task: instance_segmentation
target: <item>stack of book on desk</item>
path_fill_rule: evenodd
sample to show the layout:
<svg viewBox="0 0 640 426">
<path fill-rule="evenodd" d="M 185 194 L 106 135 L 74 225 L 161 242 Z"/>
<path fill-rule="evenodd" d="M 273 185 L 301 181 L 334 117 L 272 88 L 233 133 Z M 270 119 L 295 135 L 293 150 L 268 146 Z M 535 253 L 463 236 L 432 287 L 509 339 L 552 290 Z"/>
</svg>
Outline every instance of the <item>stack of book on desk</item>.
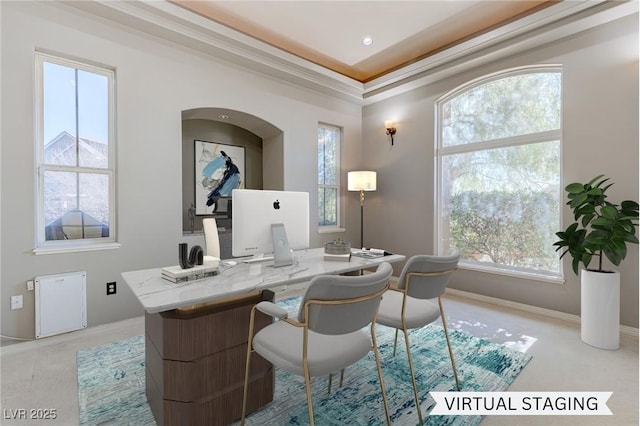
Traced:
<svg viewBox="0 0 640 426">
<path fill-rule="evenodd" d="M 331 261 L 343 261 L 348 262 L 350 261 L 351 253 L 345 254 L 336 254 L 324 253 L 324 260 Z"/>
<path fill-rule="evenodd" d="M 219 262 L 212 262 L 201 265 L 195 265 L 193 268 L 183 269 L 179 266 L 174 266 L 161 268 L 161 275 L 163 279 L 176 283 L 182 283 L 211 277 L 217 275 L 219 270 Z"/>
</svg>

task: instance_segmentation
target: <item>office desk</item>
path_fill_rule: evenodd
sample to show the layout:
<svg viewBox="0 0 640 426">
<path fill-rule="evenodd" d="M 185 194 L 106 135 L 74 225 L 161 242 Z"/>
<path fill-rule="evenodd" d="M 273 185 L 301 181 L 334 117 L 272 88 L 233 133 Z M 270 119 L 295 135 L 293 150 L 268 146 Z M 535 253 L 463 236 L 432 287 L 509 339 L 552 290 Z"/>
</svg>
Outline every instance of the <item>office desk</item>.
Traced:
<svg viewBox="0 0 640 426">
<path fill-rule="evenodd" d="M 350 262 L 338 261 L 325 261 L 323 257 L 324 249 L 294 251 L 294 265 L 275 268 L 271 262 L 244 264 L 239 258 L 234 266 L 221 265 L 219 275 L 185 284 L 175 284 L 161 278 L 160 268 L 121 273 L 124 279 L 145 309 L 146 395 L 158 425 L 218 425 L 228 424 L 240 418 L 241 410 L 249 314 L 252 306 L 262 300 L 273 300 L 274 291 L 282 291 L 289 285 L 306 282 L 319 275 L 348 273 L 374 267 L 381 262 L 400 262 L 406 258 L 401 255 L 390 255 L 373 259 L 366 259 L 352 256 Z M 273 399 L 274 376 L 273 366 L 257 356 L 250 375 L 248 411 L 253 412 Z M 256 331 L 270 324 L 272 318 L 262 315 L 256 317 Z"/>
</svg>

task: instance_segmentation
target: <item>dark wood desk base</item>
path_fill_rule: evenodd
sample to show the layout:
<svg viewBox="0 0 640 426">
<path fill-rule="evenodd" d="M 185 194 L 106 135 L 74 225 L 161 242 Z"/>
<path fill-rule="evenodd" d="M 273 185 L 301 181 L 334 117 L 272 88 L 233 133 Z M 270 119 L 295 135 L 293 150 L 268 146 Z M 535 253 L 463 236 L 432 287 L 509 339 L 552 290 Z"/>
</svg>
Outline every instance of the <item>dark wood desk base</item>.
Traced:
<svg viewBox="0 0 640 426">
<path fill-rule="evenodd" d="M 273 292 L 264 292 L 155 314 L 145 313 L 146 396 L 158 426 L 173 426 L 227 425 L 241 417 L 247 338 L 251 306 L 263 300 L 273 300 Z M 274 388 L 274 370 L 271 364 L 258 355 L 254 353 L 249 384 L 248 413 L 253 411 L 272 401 Z M 272 318 L 258 313 L 256 317 L 256 331 L 272 323 Z"/>
</svg>

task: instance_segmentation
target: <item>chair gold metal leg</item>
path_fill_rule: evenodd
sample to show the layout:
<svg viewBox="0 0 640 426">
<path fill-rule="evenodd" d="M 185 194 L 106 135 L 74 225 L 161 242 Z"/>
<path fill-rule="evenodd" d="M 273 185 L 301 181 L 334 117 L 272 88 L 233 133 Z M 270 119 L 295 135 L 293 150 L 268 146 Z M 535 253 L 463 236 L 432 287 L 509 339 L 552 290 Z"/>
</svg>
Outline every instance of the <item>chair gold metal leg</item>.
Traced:
<svg viewBox="0 0 640 426">
<path fill-rule="evenodd" d="M 457 390 L 460 391 L 461 389 L 459 382 L 457 371 L 454 359 L 454 356 L 449 336 L 448 331 L 447 325 L 444 313 L 440 296 L 439 295 L 438 300 L 442 322 L 448 348 L 456 385 Z"/>
<path fill-rule="evenodd" d="M 418 391 L 415 376 L 410 348 L 410 344 L 408 336 L 407 328 L 404 328 L 403 331 L 404 334 L 408 359 L 412 381 L 413 386 L 414 396 L 416 404 L 416 408 L 419 420 L 419 424 L 422 425 L 423 421 L 421 411 Z"/>
<path fill-rule="evenodd" d="M 391 422 L 389 410 L 388 403 L 385 390 L 383 377 L 381 368 L 381 364 L 375 336 L 375 331 L 373 326 L 375 322 L 374 322 L 371 329 L 372 341 L 372 349 L 374 353 L 380 383 L 381 391 L 383 399 L 384 406 L 387 423 L 390 426 Z"/>
<path fill-rule="evenodd" d="M 329 377 L 328 389 L 328 393 L 329 395 L 331 394 L 332 384 L 332 374 L 330 374 Z M 341 369 L 340 378 L 339 387 L 343 387 L 344 370 L 345 369 Z"/>
<path fill-rule="evenodd" d="M 308 411 L 310 426 L 314 426 L 314 421 L 312 401 L 311 394 L 310 377 L 307 364 L 305 361 L 304 366 L 304 371 L 305 385 L 307 400 L 308 407 Z"/>
<path fill-rule="evenodd" d="M 251 312 L 249 328 L 249 332 L 247 344 L 247 352 L 246 359 L 245 376 L 243 394 L 243 401 L 241 417 L 241 426 L 244 426 L 245 419 L 246 413 L 246 409 L 248 390 L 248 386 L 250 367 L 250 363 L 252 351 L 252 345 L 254 324 L 255 312 L 255 308 L 253 308 Z"/>
<path fill-rule="evenodd" d="M 303 333 L 303 371 L 305 382 L 305 387 L 307 399 L 308 411 L 310 426 L 314 426 L 314 421 L 312 401 L 311 393 L 310 376 L 309 368 L 308 363 L 308 328 L 304 326 Z M 305 307 L 305 318 L 308 318 L 308 304 Z"/>
<path fill-rule="evenodd" d="M 396 328 L 395 333 L 394 344 L 393 355 L 395 358 L 397 345 L 398 335 L 399 329 Z"/>
</svg>

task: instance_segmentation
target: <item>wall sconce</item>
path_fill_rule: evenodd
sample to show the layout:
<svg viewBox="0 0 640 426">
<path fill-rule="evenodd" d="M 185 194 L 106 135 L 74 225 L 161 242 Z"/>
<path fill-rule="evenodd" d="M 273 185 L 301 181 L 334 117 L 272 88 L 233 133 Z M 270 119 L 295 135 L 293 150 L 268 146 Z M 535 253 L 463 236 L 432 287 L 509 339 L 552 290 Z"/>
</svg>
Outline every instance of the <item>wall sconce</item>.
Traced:
<svg viewBox="0 0 640 426">
<path fill-rule="evenodd" d="M 386 121 L 385 122 L 386 134 L 390 136 L 391 137 L 391 141 L 392 147 L 394 144 L 394 136 L 396 133 L 396 128 L 393 121 L 392 120 L 388 120 Z"/>
</svg>

